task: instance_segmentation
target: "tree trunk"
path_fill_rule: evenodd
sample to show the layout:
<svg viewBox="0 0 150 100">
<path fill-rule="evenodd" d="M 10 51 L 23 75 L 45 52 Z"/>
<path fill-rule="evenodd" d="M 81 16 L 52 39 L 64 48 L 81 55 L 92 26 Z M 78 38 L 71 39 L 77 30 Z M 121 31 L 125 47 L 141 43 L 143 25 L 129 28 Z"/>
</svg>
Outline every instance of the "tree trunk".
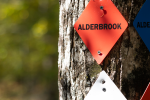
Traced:
<svg viewBox="0 0 150 100">
<path fill-rule="evenodd" d="M 121 37 L 104 60 L 102 65 L 98 65 L 75 30 L 73 26 L 80 15 L 88 3 L 88 0 L 59 0 L 60 7 L 59 16 L 59 34 L 58 53 L 59 51 L 58 64 L 59 72 L 58 76 L 59 96 L 59 100 L 83 100 L 87 94 L 97 78 L 101 70 L 105 70 L 110 77 L 128 100 L 140 100 L 140 99 L 150 80 L 150 53 L 133 26 L 133 21 L 143 4 L 147 0 L 113 0 L 113 2 L 125 18 L 129 25 Z"/>
</svg>

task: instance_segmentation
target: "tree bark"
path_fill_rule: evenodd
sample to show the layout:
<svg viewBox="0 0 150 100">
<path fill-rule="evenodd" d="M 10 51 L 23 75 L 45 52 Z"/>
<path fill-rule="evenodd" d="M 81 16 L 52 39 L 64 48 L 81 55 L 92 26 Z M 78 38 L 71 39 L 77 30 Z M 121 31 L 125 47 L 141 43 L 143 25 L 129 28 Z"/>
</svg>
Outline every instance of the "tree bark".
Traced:
<svg viewBox="0 0 150 100">
<path fill-rule="evenodd" d="M 59 12 L 59 37 L 58 50 L 59 54 L 58 61 L 58 70 L 59 68 L 58 76 L 59 96 L 59 100 L 84 100 L 84 98 L 87 94 L 97 78 L 101 70 L 105 70 L 110 77 L 128 100 L 140 100 L 140 99 L 150 80 L 150 53 L 133 26 L 133 21 L 143 4 L 147 0 L 112 0 L 113 2 L 125 18 L 129 25 L 121 37 L 104 60 L 102 65 L 98 65 L 75 30 L 73 26 L 80 15 L 88 3 L 88 0 L 59 0 L 60 7 Z"/>
</svg>

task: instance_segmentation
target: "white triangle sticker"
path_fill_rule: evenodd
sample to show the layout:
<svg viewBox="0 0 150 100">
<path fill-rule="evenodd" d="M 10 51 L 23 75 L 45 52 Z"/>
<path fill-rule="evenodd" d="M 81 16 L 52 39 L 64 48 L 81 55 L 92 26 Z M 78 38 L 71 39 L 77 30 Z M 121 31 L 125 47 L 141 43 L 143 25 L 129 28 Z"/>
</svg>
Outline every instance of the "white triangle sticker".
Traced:
<svg viewBox="0 0 150 100">
<path fill-rule="evenodd" d="M 106 73 L 105 71 L 102 71 L 99 76 L 97 80 L 96 81 L 87 95 L 84 100 L 127 100 L 121 92 L 114 83 L 109 77 Z"/>
</svg>

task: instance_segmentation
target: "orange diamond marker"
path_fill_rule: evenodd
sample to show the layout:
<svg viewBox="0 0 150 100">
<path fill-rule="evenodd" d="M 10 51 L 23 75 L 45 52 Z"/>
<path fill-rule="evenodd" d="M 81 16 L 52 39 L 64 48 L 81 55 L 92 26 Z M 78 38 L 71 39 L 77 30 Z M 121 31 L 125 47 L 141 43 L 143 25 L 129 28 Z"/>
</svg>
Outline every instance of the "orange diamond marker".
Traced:
<svg viewBox="0 0 150 100">
<path fill-rule="evenodd" d="M 127 27 L 128 25 L 127 21 L 124 18 L 116 7 L 111 0 L 91 0 L 79 18 L 76 22 L 74 26 L 75 29 L 87 47 L 99 65 L 102 62 L 111 49 L 123 33 Z"/>
</svg>

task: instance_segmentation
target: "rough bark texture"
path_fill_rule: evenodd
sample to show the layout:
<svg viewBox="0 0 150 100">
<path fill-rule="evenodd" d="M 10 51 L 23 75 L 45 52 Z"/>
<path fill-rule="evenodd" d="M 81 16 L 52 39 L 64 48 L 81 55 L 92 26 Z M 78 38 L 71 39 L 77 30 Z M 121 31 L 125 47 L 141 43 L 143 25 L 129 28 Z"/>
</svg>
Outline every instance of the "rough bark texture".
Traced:
<svg viewBox="0 0 150 100">
<path fill-rule="evenodd" d="M 84 98 L 87 94 L 97 78 L 101 70 L 105 70 L 110 77 L 115 83 L 125 96 L 129 100 L 140 100 L 141 97 L 146 87 L 150 81 L 150 53 L 133 26 L 133 21 L 145 1 L 146 0 L 112 0 L 116 6 L 128 22 L 129 26 L 121 37 L 116 44 L 112 49 L 103 62 L 103 65 L 98 65 L 86 47 L 81 39 L 78 35 L 73 26 L 76 21 L 88 3 L 88 0 L 59 0 L 60 7 L 59 18 L 59 38 L 58 49 L 59 55 L 58 64 L 59 72 L 58 76 L 59 96 L 59 100 L 84 100 Z"/>
</svg>

